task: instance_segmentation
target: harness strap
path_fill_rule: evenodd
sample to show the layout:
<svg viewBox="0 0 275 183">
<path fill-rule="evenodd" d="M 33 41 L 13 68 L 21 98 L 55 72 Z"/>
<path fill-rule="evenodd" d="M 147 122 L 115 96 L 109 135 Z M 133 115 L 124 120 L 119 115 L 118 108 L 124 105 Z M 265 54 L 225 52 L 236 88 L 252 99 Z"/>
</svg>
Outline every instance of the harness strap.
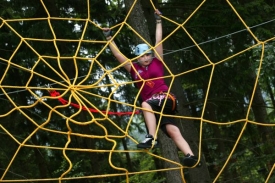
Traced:
<svg viewBox="0 0 275 183">
<path fill-rule="evenodd" d="M 164 92 L 160 92 L 167 95 L 169 99 L 170 98 L 173 102 L 172 110 L 173 112 L 176 108 L 176 99 L 174 95 L 170 93 Z"/>
</svg>

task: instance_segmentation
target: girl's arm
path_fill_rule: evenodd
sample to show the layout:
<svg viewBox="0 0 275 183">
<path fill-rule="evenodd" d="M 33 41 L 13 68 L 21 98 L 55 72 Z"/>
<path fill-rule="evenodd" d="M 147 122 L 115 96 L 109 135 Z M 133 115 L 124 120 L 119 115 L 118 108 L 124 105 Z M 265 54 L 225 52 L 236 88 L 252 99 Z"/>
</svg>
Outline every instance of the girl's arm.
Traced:
<svg viewBox="0 0 275 183">
<path fill-rule="evenodd" d="M 159 59 L 160 60 L 164 59 L 163 58 L 163 46 L 161 42 L 162 40 L 162 24 L 161 17 L 158 15 L 161 15 L 161 13 L 157 8 L 155 12 L 156 24 L 156 30 L 155 34 L 156 38 L 155 36 L 156 41 L 155 46 L 156 46 L 155 48 L 156 54 L 155 52 L 155 57 Z"/>
<path fill-rule="evenodd" d="M 127 61 L 128 60 L 130 60 L 123 54 L 122 54 L 114 41 L 113 39 L 109 44 L 109 48 L 110 48 L 113 54 L 116 58 L 121 64 Z M 103 32 L 105 36 L 108 41 L 111 40 L 112 36 L 111 37 L 110 29 L 108 28 L 103 28 Z M 124 64 L 124 68 L 129 72 L 130 72 L 131 66 L 131 64 L 126 64 L 128 63 Z"/>
</svg>

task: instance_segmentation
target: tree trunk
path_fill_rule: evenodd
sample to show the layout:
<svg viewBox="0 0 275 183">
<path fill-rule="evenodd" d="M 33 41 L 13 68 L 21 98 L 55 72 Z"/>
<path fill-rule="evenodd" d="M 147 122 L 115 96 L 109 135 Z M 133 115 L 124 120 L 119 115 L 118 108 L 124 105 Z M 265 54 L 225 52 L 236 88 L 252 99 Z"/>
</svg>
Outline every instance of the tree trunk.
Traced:
<svg viewBox="0 0 275 183">
<path fill-rule="evenodd" d="M 146 20 L 140 1 L 137 1 L 134 5 L 134 0 L 126 0 L 125 3 L 126 8 L 127 12 L 129 11 L 132 6 L 134 6 L 134 7 L 130 13 L 129 20 L 129 22 L 130 24 L 137 33 L 142 36 L 143 39 L 147 41 L 151 44 L 152 42 L 149 35 L 149 29 L 147 25 Z M 137 44 L 145 42 L 140 38 L 138 36 L 134 36 L 134 42 Z"/>
<path fill-rule="evenodd" d="M 179 127 L 183 135 L 183 136 L 189 144 L 192 150 L 195 155 L 198 155 L 199 149 L 199 138 L 198 140 L 199 135 L 194 125 L 193 120 L 184 119 L 180 119 L 182 120 L 179 120 Z M 184 91 L 181 84 L 180 79 L 175 79 L 171 90 L 177 97 L 179 103 L 178 108 L 178 115 L 183 116 L 191 116 L 188 106 L 183 105 L 187 103 L 187 100 L 185 94 L 184 96 Z M 210 182 L 210 177 L 203 154 L 201 152 L 201 156 L 202 166 L 199 168 L 188 169 L 189 173 L 190 182 L 195 183 L 199 183 Z M 177 65 L 173 63 L 173 61 L 168 58 L 165 58 L 167 64 L 172 73 L 177 73 Z"/>
<path fill-rule="evenodd" d="M 258 83 L 257 84 L 253 99 L 252 108 L 256 122 L 264 123 L 266 124 L 270 123 L 268 120 L 268 115 L 266 109 L 266 104 L 262 95 L 262 92 L 260 87 Z M 267 148 L 264 148 L 263 153 L 266 154 L 273 154 L 274 150 L 274 139 L 273 141 L 274 134 L 273 130 L 268 126 L 259 126 L 260 125 L 257 126 L 260 134 L 261 139 L 261 143 L 265 143 Z M 267 162 L 268 169 L 271 169 L 272 167 L 272 162 Z M 254 79 L 256 78 L 256 74 L 255 73 L 251 73 L 251 78 Z"/>
<path fill-rule="evenodd" d="M 145 18 L 143 9 L 141 6 L 140 1 L 137 1 L 129 18 L 130 23 L 133 28 L 144 38 L 150 43 L 152 43 L 149 32 L 148 33 L 149 28 L 144 23 Z M 180 129 L 183 133 L 183 135 L 190 144 L 191 147 L 196 155 L 198 151 L 198 134 L 195 129 L 194 124 L 190 123 L 190 121 L 182 120 Z M 174 161 L 179 162 L 179 159 L 177 149 L 174 143 L 161 132 L 160 132 L 158 137 L 161 143 L 161 149 L 162 155 L 166 158 Z M 200 168 L 190 169 L 190 178 L 191 182 L 210 182 L 210 177 L 207 168 L 206 163 Z M 166 179 L 168 183 L 179 183 L 184 182 L 184 178 L 181 173 L 181 171 L 166 171 Z M 182 104 L 184 103 L 184 95 L 182 95 L 183 91 L 181 86 L 180 81 L 177 81 L 173 84 L 174 88 L 172 91 L 177 95 L 180 100 L 179 102 Z M 126 8 L 128 11 L 133 4 L 134 0 L 130 0 L 125 2 Z M 149 16 L 150 12 L 152 18 L 154 18 L 153 14 L 154 10 L 145 7 L 146 14 Z M 181 113 L 178 115 L 189 115 L 189 110 L 187 109 L 180 108 Z M 168 66 L 172 71 L 177 69 L 174 63 L 167 61 L 167 63 L 172 63 Z M 175 167 L 175 165 L 165 161 L 164 164 L 165 168 Z M 155 30 L 155 23 L 148 25 L 152 25 L 151 30 Z M 146 5 L 146 1 L 142 1 L 142 5 Z M 151 18 L 148 22 L 153 22 Z M 204 162 L 203 157 L 201 157 L 202 161 Z"/>
<path fill-rule="evenodd" d="M 152 43 L 152 39 L 151 41 L 149 34 L 149 31 L 143 11 L 140 1 L 137 1 L 129 17 L 129 21 L 134 30 L 138 32 L 144 39 L 150 43 Z M 161 146 L 166 148 L 161 148 L 164 157 L 171 160 L 179 161 L 178 157 L 177 156 L 177 150 L 175 147 L 174 143 L 171 143 L 169 139 L 167 140 L 165 135 L 159 135 L 158 137 L 161 143 Z M 167 182 L 176 183 L 181 183 L 183 179 L 182 179 L 180 171 L 168 171 L 166 174 L 166 178 Z M 126 10 L 129 11 L 134 2 L 133 0 L 129 0 L 125 1 Z M 139 38 L 134 42 L 139 43 Z M 170 166 L 172 165 L 168 165 L 165 161 L 165 166 Z"/>
<path fill-rule="evenodd" d="M 252 102 L 252 106 L 251 106 L 255 120 L 253 121 L 260 123 L 268 124 L 269 123 L 268 118 L 265 101 L 262 92 L 261 88 L 258 81 L 256 81 L 257 76 L 256 75 L 254 69 L 250 69 L 246 72 L 249 72 L 247 76 L 249 78 L 243 82 L 247 82 L 253 89 L 255 84 L 256 84 L 256 88 L 254 94 L 254 96 L 250 95 L 252 94 L 252 90 L 245 93 L 249 97 L 249 102 Z M 255 144 L 255 141 L 259 143 L 264 144 L 266 148 L 263 149 L 261 153 L 266 154 L 273 154 L 274 150 L 274 148 L 273 143 L 274 145 L 273 134 L 272 129 L 269 127 L 257 125 L 257 127 L 260 137 L 257 139 L 254 138 L 253 141 Z M 236 50 L 244 50 L 245 48 L 246 43 L 250 41 L 250 38 L 244 39 L 243 38 L 249 37 L 244 33 L 243 34 L 239 34 L 232 37 L 234 43 L 238 43 L 240 44 L 235 44 Z M 247 69 L 248 68 L 253 68 L 250 61 L 251 61 L 250 57 L 252 56 L 250 52 L 246 52 L 246 53 L 245 57 L 240 61 L 243 62 Z M 272 165 L 272 163 L 271 162 L 267 162 L 268 169 L 271 169 Z M 245 41 L 241 44 L 239 40 L 243 40 L 242 39 Z"/>
</svg>

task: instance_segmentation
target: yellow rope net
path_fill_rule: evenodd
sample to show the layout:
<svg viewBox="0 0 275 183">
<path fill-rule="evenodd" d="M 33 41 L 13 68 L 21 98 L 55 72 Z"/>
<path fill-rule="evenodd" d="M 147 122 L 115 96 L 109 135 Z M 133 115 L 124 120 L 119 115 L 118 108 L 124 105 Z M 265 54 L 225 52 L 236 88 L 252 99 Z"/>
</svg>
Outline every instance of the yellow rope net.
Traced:
<svg viewBox="0 0 275 183">
<path fill-rule="evenodd" d="M 124 176 L 126 181 L 129 182 L 129 176 L 137 174 L 145 174 L 151 172 L 176 170 L 185 168 L 178 163 L 155 154 L 148 150 L 140 150 L 132 149 L 126 151 L 133 153 L 145 153 L 149 156 L 156 157 L 175 164 L 176 168 L 156 170 L 148 170 L 137 172 L 130 172 L 122 166 L 116 166 L 112 160 L 113 154 L 118 153 L 127 152 L 124 150 L 118 150 L 117 145 L 117 140 L 127 137 L 137 144 L 137 140 L 129 135 L 128 131 L 134 117 L 134 113 L 130 115 L 126 129 L 122 129 L 112 120 L 108 114 L 109 106 L 106 112 L 99 112 L 103 117 L 96 117 L 91 111 L 87 110 L 87 115 L 91 116 L 89 121 L 78 121 L 73 118 L 81 112 L 81 107 L 93 108 L 99 111 L 101 110 L 84 97 L 87 95 L 99 98 L 106 101 L 108 106 L 112 103 L 129 106 L 135 111 L 141 108 L 136 106 L 137 98 L 132 105 L 112 98 L 121 85 L 133 84 L 130 82 L 118 82 L 111 74 L 118 70 L 121 66 L 110 69 L 105 68 L 97 59 L 108 47 L 109 41 L 103 40 L 85 40 L 84 38 L 88 25 L 92 25 L 101 31 L 102 27 L 92 20 L 88 11 L 86 19 L 52 17 L 43 1 L 37 2 L 42 4 L 49 17 L 43 18 L 9 19 L 4 19 L 1 17 L 0 31 L 5 27 L 18 36 L 20 42 L 9 59 L 0 58 L 0 62 L 5 63 L 6 67 L 5 71 L 0 79 L 0 83 L 1 95 L 6 97 L 9 101 L 12 109 L 0 114 L 0 119 L 11 116 L 14 111 L 18 111 L 35 126 L 32 132 L 24 139 L 19 139 L 8 129 L 0 123 L 0 129 L 14 141 L 17 145 L 17 149 L 0 177 L 1 182 L 36 182 L 40 181 L 44 182 L 55 181 L 90 179 L 101 177 L 105 177 Z M 19 152 L 22 148 L 29 148 L 48 149 L 61 151 L 68 164 L 67 169 L 59 177 L 53 178 L 7 180 L 5 177 L 11 168 Z M 177 26 L 163 41 L 167 40 L 176 31 L 181 29 L 185 32 L 208 61 L 208 64 L 202 66 L 184 73 L 180 73 L 175 76 L 166 66 L 173 84 L 174 79 L 184 74 L 206 67 L 212 68 L 211 76 L 208 84 L 207 95 L 211 86 L 212 78 L 216 66 L 229 60 L 255 47 L 262 46 L 262 51 L 255 86 L 261 71 L 262 62 L 264 57 L 265 45 L 266 43 L 274 40 L 275 38 L 261 41 L 253 33 L 239 14 L 228 0 L 228 4 L 251 35 L 257 41 L 253 46 L 234 55 L 214 63 L 210 60 L 205 52 L 189 33 L 184 26 L 202 6 L 207 1 L 203 1 L 183 23 L 179 23 L 164 16 L 163 14 L 162 18 Z M 73 177 L 66 176 L 73 168 L 74 164 L 68 156 L 68 151 L 86 152 L 108 153 L 109 160 L 109 164 L 117 173 L 104 174 Z M 25 37 L 15 30 L 12 25 L 15 22 L 20 22 L 42 21 L 47 23 L 55 39 L 40 39 Z M 52 25 L 52 21 L 77 21 L 86 22 L 82 32 L 77 39 L 60 39 L 55 35 L 55 31 Z M 27 142 L 39 131 L 45 131 L 59 134 L 67 136 L 67 142 L 64 147 L 48 146 L 36 146 Z M 223 166 L 220 170 L 214 181 L 216 182 L 231 158 L 238 143 L 243 134 L 247 124 L 273 126 L 270 124 L 260 124 L 256 122 L 248 120 L 248 117 L 251 106 L 251 101 L 248 107 L 246 118 L 226 123 L 221 123 L 207 120 L 202 117 L 204 116 L 205 104 L 200 118 L 189 118 L 199 120 L 202 128 L 203 123 L 209 123 L 217 125 L 226 125 L 240 122 L 244 123 L 242 130 L 239 135 L 232 150 Z M 103 139 L 113 144 L 111 149 L 96 149 L 76 148 L 70 147 L 71 139 L 75 136 L 82 138 L 92 138 L 96 140 Z M 17 64 L 12 61 L 14 57 L 24 43 L 37 56 L 38 60 L 31 67 Z M 29 74 L 28 82 L 23 86 L 7 85 L 3 84 L 6 75 L 11 68 L 16 68 Z M 8 88 L 18 91 L 26 91 L 33 95 L 36 100 L 28 105 L 20 106 L 10 97 L 11 93 L 7 92 Z M 105 135 L 100 136 L 76 133 L 72 130 L 71 124 L 83 126 L 91 124 L 94 124 L 103 129 Z M 48 117 L 43 123 L 38 123 L 24 110 L 34 108 L 38 105 L 43 105 L 50 110 Z M 67 105 L 60 104 L 54 107 L 48 105 L 47 100 L 57 100 L 60 96 L 55 97 L 48 95 L 42 96 L 38 93 L 33 91 L 46 91 L 51 90 L 62 91 L 61 96 L 69 95 Z M 41 55 L 29 41 L 49 42 L 52 43 L 57 53 L 57 56 Z M 78 56 L 83 43 L 106 45 L 94 56 L 88 57 L 82 57 Z M 70 56 L 64 56 L 60 53 L 57 44 L 60 42 L 74 42 L 78 44 L 74 55 Z M 76 69 L 75 79 L 71 80 L 60 65 L 63 59 L 69 59 L 73 60 Z M 66 121 L 67 132 L 52 129 L 47 127 L 51 122 L 52 115 L 57 115 Z M 80 81 L 76 79 L 79 77 L 77 61 L 89 61 L 93 63 L 88 70 L 87 76 Z M 42 77 L 50 83 L 59 84 L 60 88 L 51 88 L 32 86 L 31 82 L 34 77 Z M 49 77 L 44 76 L 36 70 L 37 65 L 42 63 L 45 65 L 62 80 L 55 80 Z M 97 82 L 89 85 L 83 84 L 89 80 L 89 75 L 93 74 L 92 69 L 95 64 L 103 70 L 103 74 L 99 76 Z M 72 100 L 76 101 L 80 108 L 76 110 L 74 114 L 69 116 L 59 112 L 59 109 L 67 108 Z M 119 27 L 118 33 L 121 28 L 126 27 L 130 28 L 137 36 L 141 37 L 127 22 L 130 14 L 137 1 L 136 0 L 122 23 L 112 26 L 112 28 Z M 112 90 L 108 97 L 103 96 L 87 92 L 88 89 L 98 89 L 103 87 L 112 87 Z M 124 135 L 113 135 L 109 134 L 109 130 L 100 122 L 106 120 L 114 127 Z M 55 60 L 60 69 L 59 72 L 47 62 L 48 59 Z M 110 78 L 112 84 L 103 86 L 99 83 L 107 76 Z M 275 165 L 273 167 L 266 179 L 267 183 L 274 170 Z M 87 0 L 87 11 L 91 9 L 90 1 Z M 202 131 L 200 131 L 200 146 L 202 138 Z M 174 116 L 178 118 L 185 118 L 182 116 Z M 252 98 L 256 88 L 254 87 Z M 154 4 L 150 1 L 154 9 Z M 112 37 L 115 39 L 117 34 Z"/>
</svg>

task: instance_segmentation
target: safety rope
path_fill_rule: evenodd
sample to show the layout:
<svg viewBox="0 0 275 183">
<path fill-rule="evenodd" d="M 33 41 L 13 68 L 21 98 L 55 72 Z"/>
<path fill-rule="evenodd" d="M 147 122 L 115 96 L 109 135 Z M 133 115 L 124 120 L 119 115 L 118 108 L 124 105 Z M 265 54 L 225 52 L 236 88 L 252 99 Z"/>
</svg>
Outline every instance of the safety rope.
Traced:
<svg viewBox="0 0 275 183">
<path fill-rule="evenodd" d="M 115 115 L 120 116 L 125 115 L 140 114 L 141 111 L 140 110 L 126 112 L 118 112 L 108 111 L 108 112 L 103 110 L 99 110 L 92 108 L 88 108 L 84 106 L 81 106 L 75 103 L 72 103 L 71 101 L 70 106 L 72 106 L 76 108 L 80 108 L 85 111 L 89 111 L 93 113 L 97 113 L 101 112 L 105 114 L 106 116 L 106 114 L 111 115 Z M 69 102 L 63 98 L 57 96 L 60 96 L 60 93 L 54 90 L 50 90 L 49 92 L 52 97 L 57 97 L 60 102 L 61 103 L 64 105 L 67 105 Z"/>
</svg>

